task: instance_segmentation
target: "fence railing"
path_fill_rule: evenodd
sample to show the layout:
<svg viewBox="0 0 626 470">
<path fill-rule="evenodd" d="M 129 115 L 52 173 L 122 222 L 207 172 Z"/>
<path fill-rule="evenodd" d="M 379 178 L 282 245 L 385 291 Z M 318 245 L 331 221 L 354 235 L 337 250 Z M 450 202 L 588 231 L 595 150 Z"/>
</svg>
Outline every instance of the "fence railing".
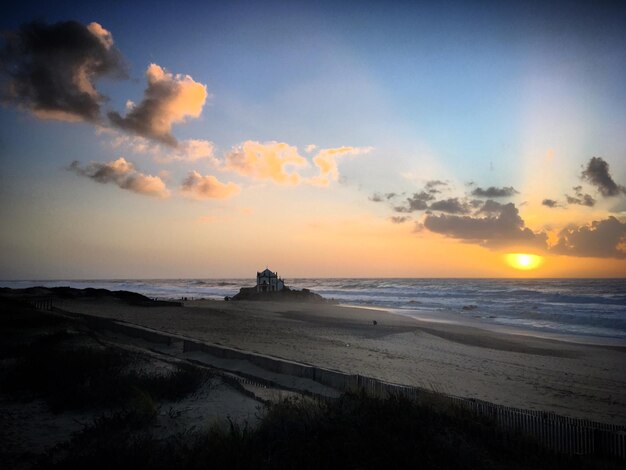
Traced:
<svg viewBox="0 0 626 470">
<path fill-rule="evenodd" d="M 468 410 L 478 415 L 491 418 L 504 428 L 520 432 L 534 437 L 545 446 L 556 451 L 571 454 L 591 454 L 611 456 L 626 459 L 626 426 L 596 422 L 590 420 L 561 416 L 551 412 L 521 409 L 470 398 L 459 397 L 417 387 L 386 382 L 378 379 L 313 366 L 200 342 L 193 340 L 184 340 L 184 351 L 199 350 L 220 358 L 235 359 L 244 359 L 264 369 L 279 373 L 312 379 L 320 383 L 344 392 L 361 391 L 369 395 L 383 398 L 395 395 L 403 396 L 415 400 L 438 399 Z"/>
<path fill-rule="evenodd" d="M 52 300 L 50 299 L 36 299 L 30 302 L 30 303 L 35 309 L 40 310 L 49 311 L 53 310 L 54 305 Z"/>
<path fill-rule="evenodd" d="M 459 397 L 431 391 L 421 388 L 389 383 L 368 377 L 357 376 L 357 387 L 370 395 L 384 397 L 394 395 L 398 395 L 419 400 L 429 395 L 469 410 L 477 415 L 492 418 L 502 427 L 532 436 L 548 448 L 568 454 L 596 454 L 616 457 L 626 459 L 626 426 L 596 422 L 588 420 L 561 416 L 551 412 L 515 408 L 475 399 Z"/>
</svg>

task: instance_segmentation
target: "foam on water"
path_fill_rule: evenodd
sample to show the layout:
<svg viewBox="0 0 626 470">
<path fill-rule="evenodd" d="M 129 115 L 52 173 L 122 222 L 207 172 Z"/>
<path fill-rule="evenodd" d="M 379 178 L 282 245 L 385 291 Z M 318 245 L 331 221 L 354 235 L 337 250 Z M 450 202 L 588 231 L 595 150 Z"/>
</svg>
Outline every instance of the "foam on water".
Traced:
<svg viewBox="0 0 626 470">
<path fill-rule="evenodd" d="M 622 279 L 367 279 L 343 278 L 339 279 L 287 279 L 287 284 L 295 288 L 308 288 L 324 296 L 346 304 L 387 308 L 417 317 L 426 311 L 465 320 L 547 332 L 614 338 L 626 340 L 626 281 Z M 90 287 L 133 291 L 152 297 L 178 299 L 182 297 L 219 299 L 236 294 L 240 287 L 254 285 L 254 279 L 166 279 L 160 280 L 0 281 L 0 286 L 18 288 L 42 285 L 51 287 L 66 286 L 81 288 Z"/>
</svg>

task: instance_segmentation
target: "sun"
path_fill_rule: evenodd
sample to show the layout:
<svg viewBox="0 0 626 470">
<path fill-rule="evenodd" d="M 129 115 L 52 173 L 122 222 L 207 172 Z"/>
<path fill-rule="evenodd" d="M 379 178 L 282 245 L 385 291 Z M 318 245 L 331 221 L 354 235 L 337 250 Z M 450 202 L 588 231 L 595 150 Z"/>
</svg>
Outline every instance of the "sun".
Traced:
<svg viewBox="0 0 626 470">
<path fill-rule="evenodd" d="M 531 270 L 537 268 L 542 262 L 542 257 L 537 255 L 532 254 L 516 253 L 511 253 L 506 255 L 506 260 L 508 264 L 514 268 L 521 270 Z"/>
</svg>

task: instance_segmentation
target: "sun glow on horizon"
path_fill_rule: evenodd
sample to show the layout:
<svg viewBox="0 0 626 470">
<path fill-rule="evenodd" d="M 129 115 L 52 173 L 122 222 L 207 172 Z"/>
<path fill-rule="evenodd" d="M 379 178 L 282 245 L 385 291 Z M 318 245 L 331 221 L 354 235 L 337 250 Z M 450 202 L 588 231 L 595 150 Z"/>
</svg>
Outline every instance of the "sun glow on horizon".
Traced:
<svg viewBox="0 0 626 470">
<path fill-rule="evenodd" d="M 516 269 L 523 270 L 531 270 L 537 268 L 542 263 L 543 259 L 541 256 L 536 255 L 532 254 L 516 253 L 511 253 L 506 255 L 506 260 L 509 265 Z"/>
</svg>

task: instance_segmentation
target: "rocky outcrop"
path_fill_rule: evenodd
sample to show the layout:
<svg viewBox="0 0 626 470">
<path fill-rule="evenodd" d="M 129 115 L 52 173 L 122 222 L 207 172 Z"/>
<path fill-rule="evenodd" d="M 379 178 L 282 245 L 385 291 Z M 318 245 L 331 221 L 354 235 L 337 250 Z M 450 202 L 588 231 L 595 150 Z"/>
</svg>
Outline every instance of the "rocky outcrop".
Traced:
<svg viewBox="0 0 626 470">
<path fill-rule="evenodd" d="M 320 295 L 313 292 L 308 289 L 297 290 L 286 287 L 280 291 L 272 292 L 257 292 L 255 287 L 242 287 L 239 293 L 229 299 L 232 300 L 275 301 L 308 302 L 330 302 Z"/>
</svg>

